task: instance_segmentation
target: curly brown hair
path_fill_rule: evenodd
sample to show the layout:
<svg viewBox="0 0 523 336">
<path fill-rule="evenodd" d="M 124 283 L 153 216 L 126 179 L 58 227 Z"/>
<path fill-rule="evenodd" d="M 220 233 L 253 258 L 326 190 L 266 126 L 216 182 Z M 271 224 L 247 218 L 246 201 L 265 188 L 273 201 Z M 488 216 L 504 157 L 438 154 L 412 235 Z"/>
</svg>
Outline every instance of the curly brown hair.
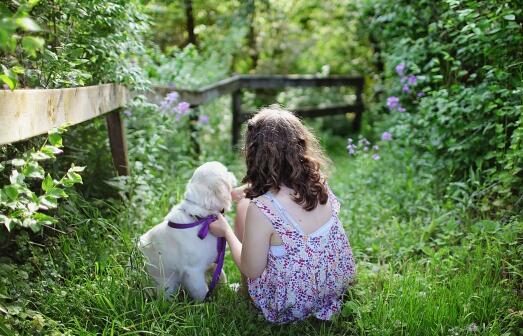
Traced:
<svg viewBox="0 0 523 336">
<path fill-rule="evenodd" d="M 327 162 L 328 162 L 317 140 L 308 128 L 292 113 L 277 106 L 271 106 L 261 110 L 247 122 L 247 130 L 245 136 L 244 153 L 246 161 L 247 171 L 243 181 L 249 184 L 245 191 L 247 197 L 252 199 L 265 193 L 271 189 L 279 191 L 282 184 L 294 190 L 293 200 L 303 208 L 308 211 L 315 209 L 318 204 L 327 204 L 328 194 L 325 183 L 326 177 L 324 173 Z"/>
</svg>

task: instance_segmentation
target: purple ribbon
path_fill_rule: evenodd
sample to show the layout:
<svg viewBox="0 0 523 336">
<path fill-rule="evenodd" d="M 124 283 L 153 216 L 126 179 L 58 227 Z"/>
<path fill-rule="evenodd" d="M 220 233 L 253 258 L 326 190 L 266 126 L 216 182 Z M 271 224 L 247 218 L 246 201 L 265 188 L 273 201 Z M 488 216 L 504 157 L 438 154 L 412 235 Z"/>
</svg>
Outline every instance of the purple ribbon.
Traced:
<svg viewBox="0 0 523 336">
<path fill-rule="evenodd" d="M 185 224 L 175 223 L 170 221 L 167 223 L 169 227 L 177 229 L 186 229 L 195 227 L 201 225 L 201 227 L 198 233 L 198 237 L 203 240 L 207 236 L 209 232 L 209 225 L 219 218 L 215 215 L 210 215 L 200 219 L 192 223 Z M 212 291 L 215 287 L 219 279 L 219 277 L 223 268 L 226 245 L 226 241 L 224 237 L 217 237 L 217 250 L 218 254 L 215 262 L 217 265 L 214 272 L 208 291 L 206 295 L 207 300 Z"/>
</svg>

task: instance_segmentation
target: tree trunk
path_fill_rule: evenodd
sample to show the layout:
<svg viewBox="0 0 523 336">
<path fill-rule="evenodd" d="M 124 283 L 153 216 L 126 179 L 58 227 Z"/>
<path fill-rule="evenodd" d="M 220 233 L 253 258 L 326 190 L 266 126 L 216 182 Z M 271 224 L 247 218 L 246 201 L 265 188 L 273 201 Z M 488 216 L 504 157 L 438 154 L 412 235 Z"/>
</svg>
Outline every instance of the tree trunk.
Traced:
<svg viewBox="0 0 523 336">
<path fill-rule="evenodd" d="M 198 46 L 195 33 L 194 32 L 195 22 L 193 12 L 193 5 L 192 0 L 185 0 L 186 23 L 186 28 L 188 35 L 187 45 L 188 44 L 192 44 L 196 46 Z"/>
</svg>

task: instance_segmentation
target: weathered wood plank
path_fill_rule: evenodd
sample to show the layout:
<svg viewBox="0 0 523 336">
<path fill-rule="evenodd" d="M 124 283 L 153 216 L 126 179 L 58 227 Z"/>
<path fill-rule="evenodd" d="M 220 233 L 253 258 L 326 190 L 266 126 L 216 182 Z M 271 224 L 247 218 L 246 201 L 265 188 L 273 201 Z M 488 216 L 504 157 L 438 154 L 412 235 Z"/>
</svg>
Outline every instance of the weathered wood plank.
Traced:
<svg viewBox="0 0 523 336">
<path fill-rule="evenodd" d="M 362 77 L 342 76 L 332 76 L 326 77 L 310 75 L 249 75 L 247 76 L 242 76 L 240 80 L 242 88 L 253 89 L 258 89 L 263 88 L 267 89 L 289 87 L 323 87 L 327 86 L 331 87 L 336 86 L 364 86 L 364 81 Z"/>
<path fill-rule="evenodd" d="M 196 90 L 188 90 L 171 86 L 154 86 L 152 91 L 146 94 L 149 100 L 156 103 L 160 103 L 168 93 L 175 91 L 180 94 L 180 99 L 189 103 L 191 106 L 204 104 L 223 95 L 230 93 L 240 88 L 240 76 L 233 76 L 228 78 Z"/>
<path fill-rule="evenodd" d="M 128 159 L 127 143 L 124 131 L 124 126 L 121 118 L 120 111 L 122 109 L 117 109 L 107 114 L 106 113 L 106 118 L 108 133 L 110 144 L 113 161 L 117 174 L 121 176 L 123 175 L 127 176 L 130 175 L 130 169 Z"/>
<path fill-rule="evenodd" d="M 189 90 L 172 86 L 153 86 L 152 91 L 145 93 L 149 100 L 156 103 L 160 103 L 168 93 L 175 91 L 180 94 L 180 99 L 194 105 L 199 105 L 204 104 L 223 95 L 230 93 L 239 89 L 249 89 L 295 87 L 313 87 L 336 86 L 348 86 L 363 87 L 364 81 L 362 77 L 344 76 L 333 76 L 325 77 L 309 75 L 236 75 L 196 90 Z"/>
<path fill-rule="evenodd" d="M 67 123 L 76 124 L 99 116 L 123 106 L 127 103 L 130 96 L 129 92 L 123 85 L 113 84 L 104 84 L 102 85 L 61 89 L 38 89 L 0 90 L 0 145 L 11 143 L 45 133 L 49 130 Z"/>
</svg>

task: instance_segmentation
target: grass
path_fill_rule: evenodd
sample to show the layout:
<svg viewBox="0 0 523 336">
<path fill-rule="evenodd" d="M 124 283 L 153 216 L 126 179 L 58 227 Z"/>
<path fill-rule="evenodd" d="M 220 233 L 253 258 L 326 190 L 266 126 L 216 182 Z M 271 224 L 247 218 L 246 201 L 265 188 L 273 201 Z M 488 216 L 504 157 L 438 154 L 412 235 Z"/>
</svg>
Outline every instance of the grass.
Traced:
<svg viewBox="0 0 523 336">
<path fill-rule="evenodd" d="M 161 180 L 166 182 L 154 196 L 144 201 L 138 197 L 127 202 L 94 200 L 74 194 L 56 215 L 62 220 L 61 233 L 47 230 L 38 238 L 21 233 L 15 237 L 20 250 L 0 263 L 0 331 L 18 330 L 21 334 L 120 335 L 336 335 L 370 334 L 375 335 L 420 335 L 517 334 L 522 326 L 521 249 L 520 242 L 523 222 L 515 218 L 496 221 L 485 218 L 471 218 L 439 195 L 427 168 L 431 163 L 420 161 L 411 151 L 384 144 L 379 162 L 366 157 L 348 158 L 341 143 L 330 137 L 327 142 L 333 161 L 333 170 L 330 185 L 342 203 L 341 219 L 346 227 L 358 265 L 357 284 L 349 291 L 342 311 L 333 322 L 319 322 L 312 319 L 287 325 L 271 325 L 262 319 L 248 301 L 225 286 L 220 287 L 209 303 L 194 303 L 181 295 L 172 301 L 165 301 L 152 294 L 149 281 L 143 270 L 143 261 L 135 246 L 136 238 L 160 220 L 183 192 L 184 183 L 191 172 L 186 169 L 174 178 L 165 173 Z M 228 254 L 225 268 L 231 281 L 239 281 L 239 275 Z M 232 167 L 240 167 L 237 161 L 230 161 Z"/>
</svg>

